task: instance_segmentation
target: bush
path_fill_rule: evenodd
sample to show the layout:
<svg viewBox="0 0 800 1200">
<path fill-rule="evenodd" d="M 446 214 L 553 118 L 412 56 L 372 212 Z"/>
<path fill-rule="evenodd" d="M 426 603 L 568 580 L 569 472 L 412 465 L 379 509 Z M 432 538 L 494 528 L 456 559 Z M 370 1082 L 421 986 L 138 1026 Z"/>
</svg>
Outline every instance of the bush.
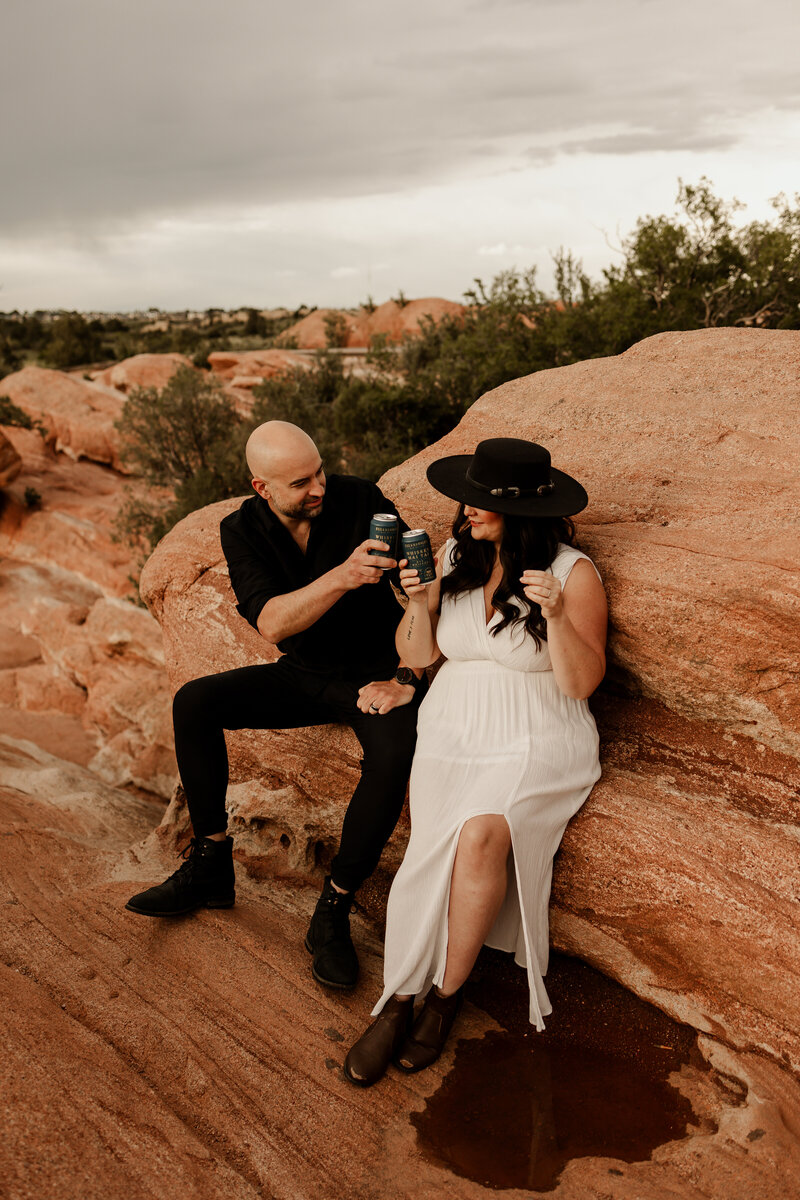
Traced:
<svg viewBox="0 0 800 1200">
<path fill-rule="evenodd" d="M 286 419 L 303 427 L 315 440 L 328 468 L 374 478 L 448 432 L 478 397 L 512 379 L 589 358 L 619 354 L 644 337 L 667 330 L 732 325 L 800 329 L 800 199 L 775 198 L 776 220 L 734 227 L 737 201 L 725 202 L 714 195 L 708 179 L 693 185 L 679 185 L 675 214 L 642 217 L 620 247 L 620 262 L 605 269 L 600 280 L 591 280 L 568 250 L 555 253 L 555 296 L 540 291 L 534 271 L 503 271 L 489 285 L 475 279 L 463 313 L 422 321 L 420 334 L 396 347 L 378 338 L 367 357 L 368 375 L 346 375 L 340 355 L 320 351 L 309 370 L 296 369 L 257 386 L 251 423 L 242 422 L 211 382 L 193 372 L 178 373 L 161 395 L 149 393 L 128 401 L 125 418 L 137 465 L 149 483 L 168 489 L 171 500 L 160 510 L 144 500 L 131 501 L 123 515 L 129 533 L 150 546 L 190 508 L 248 490 L 242 447 L 251 427 L 269 419 Z M 347 321 L 342 313 L 330 313 L 325 322 L 329 350 L 346 343 Z M 223 328 L 213 324 L 203 334 L 210 340 Z M 196 349 L 204 363 L 208 340 Z"/>
<path fill-rule="evenodd" d="M 23 410 L 16 405 L 6 396 L 0 396 L 0 425 L 12 426 L 30 430 L 39 427 Z"/>
<path fill-rule="evenodd" d="M 331 309 L 323 318 L 327 348 L 343 348 L 347 346 L 349 331 L 348 323 L 344 314 Z"/>
<path fill-rule="evenodd" d="M 122 434 L 122 458 L 140 475 L 147 486 L 163 491 L 159 500 L 142 494 L 141 485 L 131 487 L 116 522 L 117 536 L 148 553 L 176 522 L 196 509 L 220 499 L 241 494 L 250 488 L 244 456 L 244 444 L 252 426 L 242 421 L 216 381 L 188 367 L 180 367 L 163 389 L 134 389 L 116 426 Z"/>
<path fill-rule="evenodd" d="M 49 339 L 44 348 L 45 357 L 52 366 L 61 369 L 82 365 L 95 361 L 101 353 L 102 347 L 101 337 L 97 328 L 92 328 L 80 313 L 64 313 L 54 321 Z"/>
</svg>

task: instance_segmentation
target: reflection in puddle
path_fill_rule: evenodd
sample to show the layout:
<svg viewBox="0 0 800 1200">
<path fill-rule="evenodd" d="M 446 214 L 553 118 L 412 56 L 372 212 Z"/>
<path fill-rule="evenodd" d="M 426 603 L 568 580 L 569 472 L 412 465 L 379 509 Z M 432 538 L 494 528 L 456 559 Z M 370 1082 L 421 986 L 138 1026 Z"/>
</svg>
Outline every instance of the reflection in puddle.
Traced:
<svg viewBox="0 0 800 1200">
<path fill-rule="evenodd" d="M 682 1136 L 695 1117 L 689 1101 L 666 1082 L 668 1075 L 686 1063 L 707 1069 L 697 1050 L 695 1031 L 680 1025 L 576 960 L 553 955 L 547 983 L 554 1009 L 543 1035 L 527 1025 L 527 998 L 523 972 L 498 953 L 485 951 L 467 998 L 506 1028 L 458 1044 L 452 1069 L 422 1113 L 412 1116 L 423 1153 L 456 1173 L 489 1187 L 551 1191 L 568 1161 L 584 1156 L 601 1156 L 629 1162 L 646 1160 L 657 1146 Z"/>
</svg>

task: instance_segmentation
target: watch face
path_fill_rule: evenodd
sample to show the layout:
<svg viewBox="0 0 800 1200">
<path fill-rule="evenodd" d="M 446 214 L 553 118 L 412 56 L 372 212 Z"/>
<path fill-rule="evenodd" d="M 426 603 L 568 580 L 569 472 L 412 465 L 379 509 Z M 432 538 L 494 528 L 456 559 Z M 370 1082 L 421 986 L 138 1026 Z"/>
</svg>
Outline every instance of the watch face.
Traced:
<svg viewBox="0 0 800 1200">
<path fill-rule="evenodd" d="M 395 678 L 398 682 L 404 685 L 410 684 L 415 682 L 415 677 L 413 672 L 409 667 L 398 668 Z"/>
</svg>

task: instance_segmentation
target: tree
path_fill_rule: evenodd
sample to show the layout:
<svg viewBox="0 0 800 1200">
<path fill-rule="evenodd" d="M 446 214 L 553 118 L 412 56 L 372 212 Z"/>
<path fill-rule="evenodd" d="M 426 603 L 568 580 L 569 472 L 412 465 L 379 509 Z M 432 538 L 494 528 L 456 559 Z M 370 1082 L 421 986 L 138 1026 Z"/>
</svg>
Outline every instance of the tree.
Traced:
<svg viewBox="0 0 800 1200">
<path fill-rule="evenodd" d="M 92 329 L 80 312 L 63 313 L 53 323 L 49 339 L 44 350 L 46 359 L 55 367 L 62 369 L 87 364 L 97 359 L 101 349 L 101 339 L 97 329 Z"/>
<path fill-rule="evenodd" d="M 267 323 L 265 317 L 254 308 L 247 308 L 247 315 L 243 331 L 244 336 L 254 336 L 264 338 L 267 333 Z"/>
<path fill-rule="evenodd" d="M 12 340 L 4 334 L 0 332 L 0 379 L 18 370 L 21 364 L 20 356 L 16 349 Z"/>
<path fill-rule="evenodd" d="M 251 427 L 241 419 L 217 382 L 190 367 L 180 367 L 163 389 L 134 389 L 116 425 L 122 436 L 122 456 L 148 487 L 162 491 L 156 501 L 134 484 L 116 521 L 118 537 L 148 552 L 173 525 L 193 510 L 218 500 L 241 494 L 250 488 L 243 447 Z"/>
<path fill-rule="evenodd" d="M 328 313 L 325 321 L 328 350 L 318 353 L 309 369 L 297 368 L 257 386 L 250 425 L 240 420 L 219 393 L 205 394 L 201 375 L 176 376 L 161 396 L 129 403 L 127 419 L 135 424 L 140 469 L 151 483 L 170 490 L 163 513 L 153 506 L 127 510 L 126 520 L 150 545 L 191 507 L 246 490 L 247 482 L 241 467 L 243 439 L 253 424 L 276 418 L 298 423 L 315 439 L 328 468 L 374 477 L 448 432 L 478 397 L 510 380 L 541 370 L 600 356 L 619 354 L 644 337 L 668 330 L 711 328 L 726 325 L 800 329 L 800 198 L 775 197 L 775 220 L 735 225 L 739 203 L 718 198 L 705 177 L 695 185 L 680 183 L 674 213 L 642 217 L 619 247 L 620 260 L 591 280 L 579 260 L 562 247 L 554 255 L 555 295 L 547 295 L 538 287 L 534 270 L 501 272 L 488 284 L 475 279 L 462 313 L 421 321 L 420 334 L 396 346 L 378 338 L 367 356 L 367 372 L 353 375 L 330 349 L 346 344 L 348 324 L 344 313 Z"/>
<path fill-rule="evenodd" d="M 331 310 L 324 315 L 324 325 L 327 348 L 342 348 L 347 346 L 349 331 L 348 323 L 344 314 L 335 310 Z"/>
</svg>

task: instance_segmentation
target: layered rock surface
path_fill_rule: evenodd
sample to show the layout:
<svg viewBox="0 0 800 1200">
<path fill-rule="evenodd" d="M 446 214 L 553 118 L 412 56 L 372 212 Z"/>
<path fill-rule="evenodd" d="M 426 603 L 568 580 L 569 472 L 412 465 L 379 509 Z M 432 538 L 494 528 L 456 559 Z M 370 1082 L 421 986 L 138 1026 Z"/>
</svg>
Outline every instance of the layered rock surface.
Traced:
<svg viewBox="0 0 800 1200">
<path fill-rule="evenodd" d="M 157 816 L 157 807 L 98 781 L 94 774 L 45 754 L 30 743 L 0 736 L 0 871 L 4 916 L 0 931 L 0 988 L 12 1032 L 0 1061 L 0 1171 L 7 1200 L 107 1200 L 108 1196 L 249 1200 L 268 1196 L 280 1200 L 473 1200 L 494 1194 L 422 1153 L 412 1121 L 454 1068 L 454 1045 L 432 1069 L 412 1077 L 392 1071 L 378 1088 L 360 1092 L 344 1079 L 340 1067 L 380 987 L 380 940 L 355 918 L 365 977 L 353 996 L 329 992 L 313 982 L 302 942 L 315 894 L 305 888 L 255 888 L 240 877 L 236 908 L 159 922 L 124 911 L 127 896 L 175 865 L 146 834 Z M 696 1120 L 685 1137 L 658 1147 L 649 1161 L 627 1162 L 608 1157 L 578 1157 L 568 1164 L 553 1195 L 556 1200 L 709 1200 L 796 1200 L 800 1086 L 761 1055 L 734 1056 L 712 1039 L 700 1038 L 701 1054 L 669 1076 L 674 1087 L 691 1101 Z M 468 1003 L 458 1023 L 458 1047 L 474 1046 L 498 1025 L 485 1011 Z M 531 1195 L 529 1190 L 511 1189 L 509 1200 Z"/>
<path fill-rule="evenodd" d="M 482 398 L 448 437 L 388 474 L 382 484 L 411 525 L 428 527 L 437 542 L 446 537 L 454 506 L 425 484 L 425 465 L 443 454 L 471 451 L 484 436 L 530 437 L 551 448 L 554 464 L 584 481 L 592 501 L 579 520 L 579 537 L 602 571 L 611 599 L 610 677 L 596 705 L 605 744 L 605 775 L 568 831 L 555 871 L 552 914 L 553 940 L 678 1017 L 742 1050 L 753 1046 L 800 1070 L 800 934 L 798 930 L 798 711 L 797 430 L 796 415 L 800 333 L 721 330 L 660 335 L 613 359 L 597 360 L 515 381 Z M 357 771 L 357 744 L 347 730 L 230 734 L 233 774 L 232 808 L 241 851 L 259 872 L 308 872 L 329 854 Z M 149 561 L 142 582 L 145 598 L 162 625 L 172 686 L 200 674 L 269 659 L 272 652 L 235 612 L 218 542 L 218 522 L 237 502 L 227 502 L 195 514 L 175 529 Z M 402 850 L 402 828 L 385 860 L 391 870 Z"/>
<path fill-rule="evenodd" d="M 89 765 L 106 781 L 170 797 L 176 777 L 170 718 L 170 698 L 165 678 L 160 630 L 151 616 L 131 600 L 135 562 L 129 550 L 113 540 L 113 521 L 122 500 L 124 479 L 112 468 L 59 453 L 36 432 L 10 428 L 6 432 L 20 459 L 20 472 L 0 496 L 0 597 L 0 718 L 4 732 L 25 738 L 67 760 Z M 24 494 L 30 489 L 40 496 L 35 506 L 27 505 Z"/>
<path fill-rule="evenodd" d="M 113 388 L 58 371 L 30 366 L 3 378 L 2 393 L 44 428 L 47 441 L 58 451 L 62 451 L 74 459 L 85 458 L 112 465 L 118 470 L 124 470 L 119 453 L 119 436 L 114 426 L 124 407 L 124 395 Z"/>
<path fill-rule="evenodd" d="M 92 1200 L 117 1195 L 218 1197 L 476 1198 L 490 1193 L 422 1155 L 411 1121 L 454 1068 L 454 1045 L 432 1070 L 360 1093 L 341 1078 L 340 1065 L 380 989 L 380 942 L 361 918 L 354 919 L 365 975 L 354 996 L 329 995 L 312 982 L 302 942 L 320 870 L 334 843 L 357 770 L 358 746 L 347 729 L 230 735 L 234 776 L 230 802 L 240 864 L 237 908 L 162 924 L 123 911 L 129 893 L 172 870 L 187 828 L 179 794 L 155 835 L 150 834 L 164 807 L 134 792 L 131 781 L 168 775 L 167 697 L 153 618 L 123 601 L 132 565 L 108 535 L 122 480 L 108 467 L 65 459 L 33 433 L 9 430 L 24 467 L 9 489 L 1 519 L 0 705 L 0 812 L 4 911 L 0 981 L 13 1032 L 0 1068 L 0 1172 L 9 1200 Z M 610 586 L 613 620 L 610 683 L 594 705 L 605 741 L 605 776 L 567 834 L 554 877 L 553 939 L 699 1029 L 703 1057 L 672 1077 L 695 1110 L 695 1126 L 642 1163 L 583 1157 L 570 1163 L 553 1195 L 558 1200 L 797 1200 L 800 1088 L 781 1060 L 795 1061 L 797 1020 L 796 711 L 786 679 L 796 644 L 792 584 L 797 563 L 782 532 L 796 509 L 791 423 L 800 335 L 723 331 L 652 339 L 621 357 L 517 381 L 479 402 L 450 438 L 389 475 L 383 485 L 409 519 L 444 538 L 453 506 L 426 488 L 423 465 L 434 456 L 471 450 L 478 438 L 507 432 L 551 445 L 556 464 L 584 479 L 594 500 L 579 530 Z M 275 653 L 235 613 L 218 541 L 218 521 L 235 501 L 190 516 L 160 545 L 144 576 L 149 603 L 162 621 L 172 686 L 203 672 L 269 659 Z M 483 1009 L 468 1004 L 458 1030 L 460 1039 L 480 1039 L 496 1025 Z M 41 510 L 26 509 L 22 495 L 30 484 L 44 496 Z M 374 916 L 386 877 L 365 897 Z M 403 843 L 402 828 L 386 861 L 396 865 Z"/>
</svg>

